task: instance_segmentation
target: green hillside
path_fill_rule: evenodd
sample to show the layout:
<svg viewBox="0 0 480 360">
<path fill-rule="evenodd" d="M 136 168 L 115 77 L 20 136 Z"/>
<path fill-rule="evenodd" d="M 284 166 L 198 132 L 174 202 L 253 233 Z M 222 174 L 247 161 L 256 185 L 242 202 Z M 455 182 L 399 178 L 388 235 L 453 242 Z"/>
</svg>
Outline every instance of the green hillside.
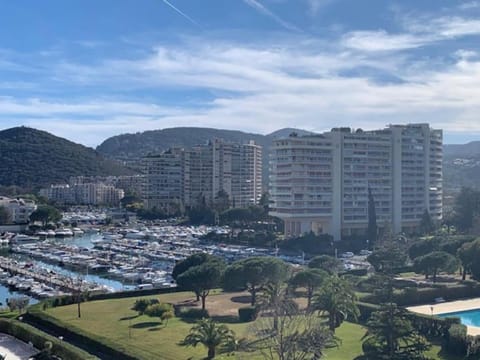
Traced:
<svg viewBox="0 0 480 360">
<path fill-rule="evenodd" d="M 0 131 L 0 185 L 6 186 L 15 185 L 25 188 L 32 188 L 66 181 L 69 177 L 83 175 L 94 176 L 119 175 L 132 173 L 132 171 L 111 160 L 106 159 L 95 150 L 69 141 L 46 132 L 26 127 L 17 127 Z"/>
<path fill-rule="evenodd" d="M 187 147 L 204 144 L 208 141 L 216 138 L 231 142 L 235 142 L 244 143 L 253 140 L 263 147 L 263 180 L 264 184 L 268 184 L 268 160 L 269 150 L 272 140 L 276 138 L 288 136 L 291 132 L 296 132 L 300 135 L 308 134 L 308 131 L 288 128 L 279 130 L 271 134 L 265 135 L 250 133 L 239 131 L 208 128 L 190 127 L 177 127 L 132 134 L 124 134 L 112 137 L 104 141 L 97 149 L 102 154 L 110 158 L 126 162 L 134 166 L 139 164 L 138 160 L 146 155 L 160 152 L 174 146 Z"/>
</svg>

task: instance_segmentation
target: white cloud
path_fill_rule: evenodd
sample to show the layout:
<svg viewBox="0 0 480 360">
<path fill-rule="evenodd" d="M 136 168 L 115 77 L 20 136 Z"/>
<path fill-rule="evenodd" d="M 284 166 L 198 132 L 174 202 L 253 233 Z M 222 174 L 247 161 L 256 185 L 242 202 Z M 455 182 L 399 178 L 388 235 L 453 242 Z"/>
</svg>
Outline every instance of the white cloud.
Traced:
<svg viewBox="0 0 480 360">
<path fill-rule="evenodd" d="M 459 8 L 463 10 L 469 10 L 474 9 L 480 7 L 480 1 L 465 1 L 460 4 Z"/>
<path fill-rule="evenodd" d="M 346 34 L 342 37 L 342 44 L 347 48 L 369 52 L 394 51 L 398 51 L 412 49 L 428 45 L 442 41 L 460 38 L 465 36 L 480 35 L 480 20 L 454 16 L 439 17 L 435 18 L 430 16 L 419 16 L 415 17 L 405 16 L 403 23 L 404 30 L 397 33 L 390 33 L 382 29 L 375 31 L 353 31 Z"/>
<path fill-rule="evenodd" d="M 348 33 L 343 37 L 342 42 L 345 47 L 358 50 L 375 52 L 378 51 L 395 51 L 416 48 L 424 45 L 426 41 L 425 37 L 420 37 L 415 35 L 406 33 L 404 34 L 390 34 L 383 30 L 376 31 L 356 31 Z"/>
<path fill-rule="evenodd" d="M 11 118 L 21 119 L 22 123 L 48 130 L 71 139 L 91 145 L 97 144 L 106 137 L 122 133 L 177 126 L 205 126 L 267 133 L 282 127 L 298 126 L 308 130 L 321 131 L 336 126 L 354 126 L 368 129 L 382 127 L 389 123 L 428 122 L 452 132 L 480 132 L 480 121 L 474 121 L 480 112 L 480 63 L 469 52 L 453 54 L 457 60 L 454 64 L 437 66 L 388 53 L 372 55 L 338 49 L 312 50 L 311 46 L 302 46 L 294 41 L 267 47 L 250 47 L 220 43 L 206 43 L 184 47 L 158 47 L 148 56 L 134 60 L 108 60 L 96 67 L 63 63 L 61 69 L 56 73 L 57 81 L 65 81 L 68 85 L 148 89 L 169 88 L 212 90 L 211 99 L 196 103 L 195 108 L 185 104 L 180 108 L 163 104 L 161 99 L 141 102 L 105 99 L 65 101 L 31 98 L 21 100 L 10 97 L 0 97 L 0 124 Z M 361 71 L 370 67 L 374 73 L 394 74 L 401 82 L 377 82 Z"/>
</svg>

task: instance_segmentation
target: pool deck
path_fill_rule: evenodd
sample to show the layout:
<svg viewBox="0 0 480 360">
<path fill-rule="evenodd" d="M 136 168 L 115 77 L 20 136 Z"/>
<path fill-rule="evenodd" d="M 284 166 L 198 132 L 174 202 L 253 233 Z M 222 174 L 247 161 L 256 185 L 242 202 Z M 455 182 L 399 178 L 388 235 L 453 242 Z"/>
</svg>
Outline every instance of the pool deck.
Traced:
<svg viewBox="0 0 480 360">
<path fill-rule="evenodd" d="M 26 360 L 35 354 L 39 351 L 35 349 L 30 345 L 18 340 L 13 337 L 6 334 L 0 333 L 0 354 L 4 356 L 6 355 L 6 360 Z"/>
<path fill-rule="evenodd" d="M 480 309 L 480 298 L 476 298 L 474 299 L 463 300 L 448 302 L 440 303 L 436 303 L 411 307 L 407 307 L 407 310 L 418 313 L 426 315 L 436 315 L 455 312 L 471 310 Z M 474 335 L 472 336 L 480 335 L 480 327 L 467 326 L 467 331 L 468 335 Z"/>
</svg>

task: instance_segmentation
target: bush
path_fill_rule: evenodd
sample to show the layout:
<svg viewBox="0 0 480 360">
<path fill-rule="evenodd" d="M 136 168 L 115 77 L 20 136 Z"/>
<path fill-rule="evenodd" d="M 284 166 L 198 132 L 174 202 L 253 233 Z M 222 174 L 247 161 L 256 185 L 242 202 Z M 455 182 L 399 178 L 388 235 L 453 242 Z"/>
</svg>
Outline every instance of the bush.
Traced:
<svg viewBox="0 0 480 360">
<path fill-rule="evenodd" d="M 459 324 L 453 324 L 449 327 L 446 345 L 446 349 L 449 353 L 464 356 L 467 352 L 467 330 L 466 326 Z"/>
<path fill-rule="evenodd" d="M 380 306 L 373 304 L 366 303 L 362 302 L 357 302 L 357 306 L 361 315 L 358 317 L 358 321 L 361 322 L 366 322 L 369 318 L 372 313 L 379 310 Z"/>
<path fill-rule="evenodd" d="M 169 312 L 173 313 L 173 305 L 166 303 L 158 303 L 158 300 L 157 303 L 153 303 L 149 305 L 146 309 L 144 313 L 148 316 L 153 317 L 157 317 L 162 318 L 164 314 Z"/>
<path fill-rule="evenodd" d="M 156 299 L 139 299 L 137 300 L 136 300 L 132 308 L 132 310 L 136 311 L 141 315 L 143 315 L 150 306 L 159 304 L 159 301 Z"/>
<path fill-rule="evenodd" d="M 52 345 L 51 353 L 63 359 L 78 360 L 97 359 L 97 358 L 67 343 L 45 333 L 31 326 L 12 319 L 0 319 L 0 332 L 6 333 L 27 343 L 31 342 L 36 349 L 43 349 L 46 342 L 50 342 Z"/>
<path fill-rule="evenodd" d="M 187 308 L 189 309 L 184 308 L 180 308 L 176 315 L 181 318 L 188 319 L 201 319 L 208 318 L 210 317 L 208 311 L 209 310 L 197 308 Z"/>
<path fill-rule="evenodd" d="M 242 322 L 248 322 L 256 320 L 258 314 L 258 310 L 256 306 L 246 306 L 248 307 L 243 307 L 238 309 L 239 320 Z"/>
<path fill-rule="evenodd" d="M 466 298 L 471 298 L 480 296 L 480 286 L 478 285 L 473 286 L 459 285 L 451 286 L 439 288 L 435 287 L 425 288 L 417 289 L 419 288 L 407 288 L 399 292 L 394 294 L 393 302 L 400 306 L 406 306 L 431 303 L 435 302 L 435 299 L 441 297 L 447 301 L 451 301 Z M 369 295 L 362 299 L 365 302 L 378 304 L 382 302 L 381 296 L 377 294 Z"/>
<path fill-rule="evenodd" d="M 450 327 L 455 324 L 460 324 L 460 318 L 443 318 L 433 317 L 429 315 L 424 315 L 416 313 L 408 313 L 408 317 L 412 324 L 415 329 L 421 334 L 427 337 L 436 337 L 447 338 Z"/>
<path fill-rule="evenodd" d="M 365 268 L 361 269 L 356 269 L 348 270 L 348 271 L 344 273 L 348 275 L 362 276 L 366 276 L 368 271 L 366 270 L 368 269 Z"/>
</svg>

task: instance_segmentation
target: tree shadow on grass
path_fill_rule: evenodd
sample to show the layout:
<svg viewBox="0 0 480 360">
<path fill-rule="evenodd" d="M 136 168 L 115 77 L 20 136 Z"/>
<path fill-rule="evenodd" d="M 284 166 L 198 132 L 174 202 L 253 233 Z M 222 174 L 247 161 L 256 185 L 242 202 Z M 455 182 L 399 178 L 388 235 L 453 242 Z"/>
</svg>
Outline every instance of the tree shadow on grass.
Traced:
<svg viewBox="0 0 480 360">
<path fill-rule="evenodd" d="M 237 316 L 231 315 L 224 315 L 222 316 L 211 316 L 212 319 L 217 322 L 224 323 L 234 324 L 235 323 L 240 323 L 239 319 Z"/>
<path fill-rule="evenodd" d="M 240 296 L 234 296 L 229 299 L 232 301 L 232 302 L 248 304 L 251 302 L 251 296 L 247 295 L 242 295 Z"/>
<path fill-rule="evenodd" d="M 139 315 L 131 315 L 133 316 L 128 316 L 120 318 L 119 321 L 132 320 L 139 317 Z"/>
<path fill-rule="evenodd" d="M 151 332 L 155 331 L 158 331 L 164 329 L 164 327 L 154 327 L 149 329 L 147 330 L 149 331 L 153 331 Z"/>
<path fill-rule="evenodd" d="M 131 326 L 131 328 L 138 329 L 148 328 L 155 327 L 161 325 L 162 325 L 162 323 L 157 321 L 158 322 L 151 321 L 153 322 L 144 322 L 135 324 Z"/>
<path fill-rule="evenodd" d="M 442 345 L 442 341 L 437 338 L 433 338 L 429 337 L 427 339 L 432 345 L 436 345 L 441 347 L 439 352 L 435 354 L 437 359 L 442 360 L 461 360 L 468 359 L 464 356 L 451 354 L 444 350 Z"/>
</svg>

